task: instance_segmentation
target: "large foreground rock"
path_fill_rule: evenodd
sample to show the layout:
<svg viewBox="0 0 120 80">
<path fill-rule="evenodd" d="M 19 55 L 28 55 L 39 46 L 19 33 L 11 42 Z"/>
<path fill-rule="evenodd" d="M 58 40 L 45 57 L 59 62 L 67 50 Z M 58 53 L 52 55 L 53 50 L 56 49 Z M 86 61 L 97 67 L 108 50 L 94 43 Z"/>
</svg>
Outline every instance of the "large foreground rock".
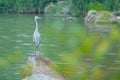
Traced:
<svg viewBox="0 0 120 80">
<path fill-rule="evenodd" d="M 23 74 L 24 79 L 22 80 L 66 80 L 66 78 L 61 74 L 56 71 L 52 68 L 49 66 L 52 64 L 50 60 L 47 59 L 40 56 L 40 55 L 34 56 L 36 55 L 32 56 L 29 57 L 26 65 L 28 66 L 24 69 Z"/>
</svg>

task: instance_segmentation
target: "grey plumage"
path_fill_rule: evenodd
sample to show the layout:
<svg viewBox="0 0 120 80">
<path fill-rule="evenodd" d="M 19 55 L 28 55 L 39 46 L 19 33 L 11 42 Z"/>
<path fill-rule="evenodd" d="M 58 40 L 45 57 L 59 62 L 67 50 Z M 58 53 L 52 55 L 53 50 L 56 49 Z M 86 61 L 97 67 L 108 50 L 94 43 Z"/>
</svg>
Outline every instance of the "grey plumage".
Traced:
<svg viewBox="0 0 120 80">
<path fill-rule="evenodd" d="M 33 40 L 35 47 L 36 50 L 39 46 L 40 44 L 40 34 L 38 28 L 38 21 L 36 20 L 41 19 L 37 16 L 34 17 L 34 18 L 36 25 L 35 30 L 33 36 Z"/>
</svg>

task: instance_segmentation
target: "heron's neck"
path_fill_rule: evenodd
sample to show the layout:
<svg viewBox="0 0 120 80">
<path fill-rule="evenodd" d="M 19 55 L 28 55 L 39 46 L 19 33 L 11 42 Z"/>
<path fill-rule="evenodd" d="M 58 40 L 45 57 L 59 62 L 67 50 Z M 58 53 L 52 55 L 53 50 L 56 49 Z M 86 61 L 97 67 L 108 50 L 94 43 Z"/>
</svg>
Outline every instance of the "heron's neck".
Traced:
<svg viewBox="0 0 120 80">
<path fill-rule="evenodd" d="M 36 30 L 38 30 L 38 23 L 36 18 L 35 20 L 36 26 Z"/>
</svg>

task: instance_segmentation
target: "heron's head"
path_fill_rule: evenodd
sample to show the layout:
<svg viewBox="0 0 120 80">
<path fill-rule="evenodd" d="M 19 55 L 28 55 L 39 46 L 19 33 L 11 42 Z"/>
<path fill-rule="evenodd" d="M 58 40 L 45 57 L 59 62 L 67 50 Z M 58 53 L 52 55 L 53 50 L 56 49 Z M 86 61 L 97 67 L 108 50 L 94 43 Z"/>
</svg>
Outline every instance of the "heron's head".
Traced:
<svg viewBox="0 0 120 80">
<path fill-rule="evenodd" d="M 36 20 L 40 19 L 40 17 L 36 16 L 33 18 Z"/>
</svg>

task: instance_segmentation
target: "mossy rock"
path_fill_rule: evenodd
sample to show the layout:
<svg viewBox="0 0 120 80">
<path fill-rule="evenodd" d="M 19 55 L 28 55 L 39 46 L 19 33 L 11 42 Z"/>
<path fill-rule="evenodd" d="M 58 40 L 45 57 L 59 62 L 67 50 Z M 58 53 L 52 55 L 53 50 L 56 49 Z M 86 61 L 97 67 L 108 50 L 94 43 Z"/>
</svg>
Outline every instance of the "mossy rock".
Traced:
<svg viewBox="0 0 120 80">
<path fill-rule="evenodd" d="M 32 74 L 33 66 L 32 65 L 27 63 L 24 67 L 21 68 L 22 77 L 25 78 L 26 76 L 30 76 Z"/>
<path fill-rule="evenodd" d="M 69 14 L 70 13 L 70 9 L 69 5 L 67 1 L 58 1 L 58 2 L 54 4 L 52 3 L 51 3 L 47 6 L 45 8 L 45 13 L 48 14 L 53 14 L 54 15 L 55 14 L 59 16 Z"/>
<path fill-rule="evenodd" d="M 52 3 L 49 4 L 49 5 L 45 7 L 45 13 L 48 14 L 56 14 L 56 12 L 55 5 Z"/>
<path fill-rule="evenodd" d="M 110 12 L 108 11 L 97 11 L 95 18 L 96 16 L 95 21 L 95 23 L 113 23 L 118 22 L 116 20 L 116 16 Z"/>
<path fill-rule="evenodd" d="M 85 21 L 97 23 L 116 23 L 117 21 L 116 16 L 112 13 L 108 11 L 100 11 L 90 10 L 85 18 Z"/>
</svg>

